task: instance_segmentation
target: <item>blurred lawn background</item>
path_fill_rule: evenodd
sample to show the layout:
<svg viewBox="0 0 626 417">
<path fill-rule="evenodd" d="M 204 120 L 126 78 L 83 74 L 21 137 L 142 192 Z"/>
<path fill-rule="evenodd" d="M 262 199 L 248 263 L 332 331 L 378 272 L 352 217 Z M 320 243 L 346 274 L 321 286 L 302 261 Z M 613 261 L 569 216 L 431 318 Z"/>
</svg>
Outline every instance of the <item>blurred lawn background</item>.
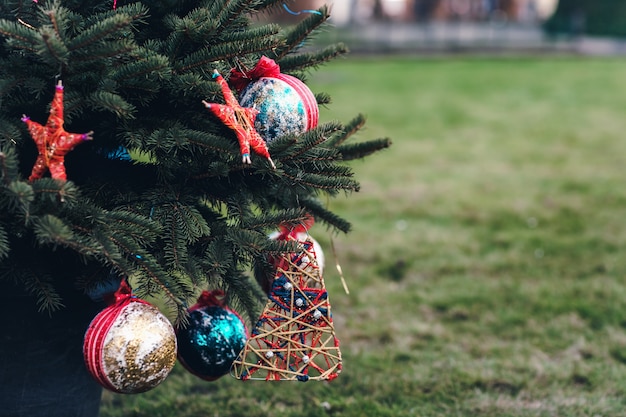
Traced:
<svg viewBox="0 0 626 417">
<path fill-rule="evenodd" d="M 327 261 L 325 276 L 344 359 L 344 372 L 331 383 L 240 382 L 227 375 L 214 383 L 201 381 L 177 366 L 171 376 L 153 391 L 132 397 L 105 393 L 101 417 L 134 416 L 297 417 L 316 416 L 384 417 L 415 416 L 623 416 L 626 405 L 626 150 L 626 60 L 615 58 L 472 58 L 354 57 L 332 63 L 311 74 L 308 82 L 313 92 L 329 92 L 334 102 L 321 110 L 321 121 L 347 121 L 362 111 L 369 119 L 359 138 L 391 137 L 394 143 L 390 149 L 353 164 L 362 191 L 330 201 L 328 205 L 353 223 L 352 233 L 333 237 L 337 257 L 331 252 L 331 235 L 322 225 L 316 225 L 311 234 L 322 243 Z M 341 263 L 351 294 L 344 293 L 334 262 Z"/>
</svg>

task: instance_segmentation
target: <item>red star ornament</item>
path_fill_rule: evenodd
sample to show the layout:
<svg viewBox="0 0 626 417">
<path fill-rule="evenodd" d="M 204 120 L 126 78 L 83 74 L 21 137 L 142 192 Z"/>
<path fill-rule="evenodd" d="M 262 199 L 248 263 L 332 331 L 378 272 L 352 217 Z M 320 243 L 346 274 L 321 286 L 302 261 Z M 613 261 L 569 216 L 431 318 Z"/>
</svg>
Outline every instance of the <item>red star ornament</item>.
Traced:
<svg viewBox="0 0 626 417">
<path fill-rule="evenodd" d="M 64 122 L 63 113 L 64 109 L 63 104 L 63 86 L 60 80 L 56 87 L 55 94 L 51 106 L 50 114 L 45 126 L 31 120 L 28 116 L 24 115 L 21 120 L 27 124 L 28 131 L 36 144 L 39 153 L 29 178 L 30 182 L 42 178 L 46 171 L 49 170 L 52 178 L 65 181 L 67 179 L 65 170 L 64 161 L 65 155 L 77 145 L 87 140 L 92 140 L 92 132 L 81 134 L 66 132 L 63 128 Z"/>
<path fill-rule="evenodd" d="M 202 103 L 228 127 L 234 131 L 239 142 L 243 163 L 251 164 L 250 153 L 250 148 L 256 153 L 266 158 L 275 170 L 276 167 L 271 158 L 265 142 L 254 127 L 254 122 L 259 110 L 252 108 L 244 108 L 240 106 L 231 90 L 226 82 L 216 69 L 213 76 L 219 84 L 223 94 L 226 104 L 209 103 L 203 100 Z"/>
</svg>

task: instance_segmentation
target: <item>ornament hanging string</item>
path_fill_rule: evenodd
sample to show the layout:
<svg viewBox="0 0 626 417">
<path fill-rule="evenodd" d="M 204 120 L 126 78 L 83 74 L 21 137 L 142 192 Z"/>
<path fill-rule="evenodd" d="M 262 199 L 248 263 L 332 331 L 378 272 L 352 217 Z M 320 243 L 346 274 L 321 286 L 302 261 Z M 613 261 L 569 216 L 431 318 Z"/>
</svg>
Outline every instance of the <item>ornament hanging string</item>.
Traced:
<svg viewBox="0 0 626 417">
<path fill-rule="evenodd" d="M 226 295 L 224 291 L 220 289 L 218 289 L 211 291 L 206 291 L 208 290 L 203 291 L 198 299 L 198 304 L 202 306 L 216 306 L 224 308 L 225 306 L 225 297 Z"/>
<path fill-rule="evenodd" d="M 31 25 L 26 22 L 20 17 L 18 17 L 17 20 L 19 23 L 28 28 L 33 30 L 37 29 L 35 27 Z M 21 14 L 21 4 L 20 2 L 20 7 L 18 11 L 18 16 L 22 15 Z M 38 4 L 38 0 L 33 0 L 33 4 L 34 3 Z"/>
<path fill-rule="evenodd" d="M 343 274 L 341 265 L 340 265 L 339 261 L 332 236 L 330 238 L 331 251 L 332 249 L 333 256 L 335 260 L 335 266 L 340 276 L 340 279 L 345 292 L 349 296 L 350 292 Z"/>
<path fill-rule="evenodd" d="M 323 14 L 317 10 L 314 10 L 306 9 L 296 12 L 290 10 L 286 3 L 283 3 L 283 8 L 289 13 L 293 15 L 299 15 L 303 13 L 307 13 L 321 15 Z"/>
<path fill-rule="evenodd" d="M 339 274 L 342 285 L 346 294 L 349 295 L 350 293 L 348 286 L 343 273 L 334 243 L 334 240 L 331 234 L 329 237 L 330 241 L 331 249 L 333 256 L 335 260 L 335 266 Z M 326 208 L 328 208 L 330 204 L 330 200 L 327 195 L 326 204 Z"/>
</svg>

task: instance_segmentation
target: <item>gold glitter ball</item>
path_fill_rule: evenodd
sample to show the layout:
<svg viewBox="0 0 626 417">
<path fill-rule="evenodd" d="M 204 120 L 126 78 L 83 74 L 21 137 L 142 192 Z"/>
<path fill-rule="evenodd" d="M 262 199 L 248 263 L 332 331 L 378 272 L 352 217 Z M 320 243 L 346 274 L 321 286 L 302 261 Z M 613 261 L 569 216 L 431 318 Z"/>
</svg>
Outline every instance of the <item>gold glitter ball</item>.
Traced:
<svg viewBox="0 0 626 417">
<path fill-rule="evenodd" d="M 170 322 L 155 306 L 139 301 L 134 301 L 124 307 L 107 333 L 103 344 L 102 359 L 103 371 L 110 383 L 118 392 L 131 394 L 145 392 L 157 386 L 168 376 L 176 361 L 177 351 L 177 344 L 174 330 Z"/>
</svg>

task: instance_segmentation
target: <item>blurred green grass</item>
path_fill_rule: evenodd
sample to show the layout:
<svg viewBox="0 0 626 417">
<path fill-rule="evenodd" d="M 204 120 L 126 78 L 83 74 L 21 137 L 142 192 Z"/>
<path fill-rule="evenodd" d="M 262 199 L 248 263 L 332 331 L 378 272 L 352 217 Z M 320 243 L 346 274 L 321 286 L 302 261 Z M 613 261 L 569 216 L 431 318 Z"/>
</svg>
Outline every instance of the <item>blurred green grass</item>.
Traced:
<svg viewBox="0 0 626 417">
<path fill-rule="evenodd" d="M 104 395 L 102 416 L 494 416 L 618 416 L 626 405 L 626 238 L 624 170 L 626 163 L 626 118 L 626 61 L 619 59 L 561 58 L 464 58 L 424 59 L 407 57 L 357 58 L 336 61 L 310 75 L 309 84 L 314 92 L 327 91 L 334 101 L 321 110 L 321 121 L 348 120 L 361 111 L 369 119 L 359 138 L 392 137 L 392 148 L 353 164 L 363 190 L 328 202 L 330 207 L 354 223 L 352 233 L 333 237 L 337 256 L 330 249 L 331 235 L 319 224 L 311 234 L 323 244 L 327 260 L 325 276 L 344 358 L 344 372 L 333 383 L 285 383 L 239 382 L 227 376 L 213 383 L 201 381 L 178 367 L 164 383 L 149 393 L 134 396 Z M 334 263 L 341 264 L 351 293 L 344 294 Z"/>
</svg>

